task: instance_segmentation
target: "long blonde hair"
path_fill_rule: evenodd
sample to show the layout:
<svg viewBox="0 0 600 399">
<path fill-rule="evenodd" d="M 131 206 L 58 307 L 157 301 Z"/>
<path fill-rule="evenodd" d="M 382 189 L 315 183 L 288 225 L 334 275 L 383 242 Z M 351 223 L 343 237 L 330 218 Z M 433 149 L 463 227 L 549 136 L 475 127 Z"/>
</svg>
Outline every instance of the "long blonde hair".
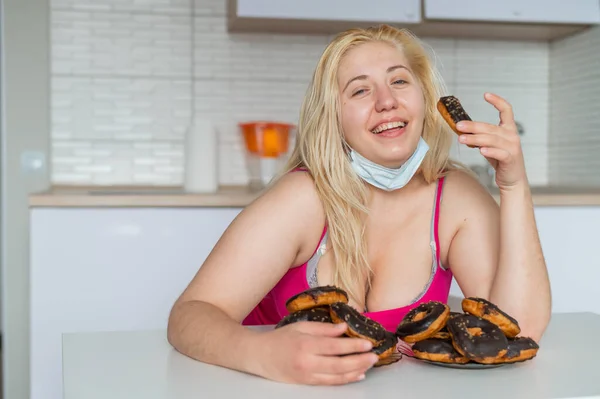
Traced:
<svg viewBox="0 0 600 399">
<path fill-rule="evenodd" d="M 364 237 L 364 217 L 367 213 L 368 190 L 365 183 L 354 172 L 347 156 L 347 148 L 342 131 L 340 117 L 339 90 L 337 82 L 338 67 L 345 54 L 351 49 L 361 44 L 376 41 L 390 44 L 402 50 L 421 86 L 425 102 L 425 112 L 423 136 L 430 149 L 422 164 L 419 172 L 429 184 L 457 165 L 449 159 L 452 133 L 436 111 L 436 103 L 445 90 L 441 76 L 430 59 L 423 43 L 408 30 L 382 25 L 366 29 L 352 29 L 338 35 L 325 49 L 316 67 L 301 108 L 295 146 L 281 175 L 299 167 L 307 168 L 312 177 L 317 191 L 323 203 L 335 265 L 333 284 L 344 289 L 357 304 L 364 307 L 366 294 L 370 286 L 372 272 L 367 257 L 366 241 Z"/>
</svg>

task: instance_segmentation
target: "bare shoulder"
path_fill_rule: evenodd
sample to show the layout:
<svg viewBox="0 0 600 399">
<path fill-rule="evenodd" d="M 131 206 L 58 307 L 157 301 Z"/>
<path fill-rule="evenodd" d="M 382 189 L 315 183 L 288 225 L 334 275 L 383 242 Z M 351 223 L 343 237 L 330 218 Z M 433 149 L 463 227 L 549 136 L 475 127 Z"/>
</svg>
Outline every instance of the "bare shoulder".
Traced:
<svg viewBox="0 0 600 399">
<path fill-rule="evenodd" d="M 282 177 L 250 204 L 244 208 L 226 229 L 178 301 L 194 300 L 205 301 L 218 307 L 236 320 L 241 321 L 251 310 L 277 283 L 282 276 L 316 247 L 324 224 L 324 212 L 311 177 L 305 172 L 295 172 Z"/>
<path fill-rule="evenodd" d="M 464 170 L 457 169 L 449 172 L 446 177 L 444 187 L 444 206 L 451 211 L 450 213 L 464 220 L 465 218 L 494 217 L 499 211 L 498 204 L 488 190 L 478 181 L 476 177 Z"/>
<path fill-rule="evenodd" d="M 279 179 L 248 207 L 249 211 L 258 208 L 264 208 L 272 210 L 270 211 L 282 210 L 313 217 L 324 220 L 324 212 L 322 203 L 319 197 L 312 178 L 308 172 L 300 171 L 286 174 Z"/>
<path fill-rule="evenodd" d="M 246 207 L 240 216 L 241 218 L 260 219 L 255 221 L 259 223 L 265 219 L 270 220 L 272 224 L 281 226 L 279 231 L 287 231 L 294 235 L 301 246 L 299 255 L 300 259 L 305 248 L 312 251 L 319 239 L 325 222 L 325 214 L 323 205 L 311 176 L 308 172 L 298 171 L 292 173 L 288 173 L 280 178 L 252 203 Z"/>
</svg>

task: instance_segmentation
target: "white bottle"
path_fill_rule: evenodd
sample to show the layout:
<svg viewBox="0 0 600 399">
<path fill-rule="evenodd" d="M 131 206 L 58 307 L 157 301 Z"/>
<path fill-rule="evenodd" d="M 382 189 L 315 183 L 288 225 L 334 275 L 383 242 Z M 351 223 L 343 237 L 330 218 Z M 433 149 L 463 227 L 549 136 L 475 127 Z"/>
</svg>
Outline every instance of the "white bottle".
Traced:
<svg viewBox="0 0 600 399">
<path fill-rule="evenodd" d="M 202 120 L 196 120 L 190 128 L 187 134 L 186 140 L 185 153 L 184 188 L 186 192 L 195 193 L 215 193 L 218 189 L 218 174 L 217 170 L 218 154 L 217 138 L 214 126 L 210 121 Z"/>
</svg>

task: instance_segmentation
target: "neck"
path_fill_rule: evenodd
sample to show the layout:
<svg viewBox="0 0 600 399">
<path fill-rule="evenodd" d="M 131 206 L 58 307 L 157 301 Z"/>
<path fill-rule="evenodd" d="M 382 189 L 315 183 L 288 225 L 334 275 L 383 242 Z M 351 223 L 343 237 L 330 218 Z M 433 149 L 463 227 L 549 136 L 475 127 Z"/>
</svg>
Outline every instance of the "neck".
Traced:
<svg viewBox="0 0 600 399">
<path fill-rule="evenodd" d="M 410 194 L 416 190 L 425 186 L 428 186 L 421 172 L 419 170 L 412 178 L 403 188 L 397 190 L 389 191 L 383 190 L 367 183 L 364 183 L 368 189 L 370 193 L 370 197 L 373 198 L 373 196 L 384 198 L 393 198 L 402 197 Z"/>
</svg>

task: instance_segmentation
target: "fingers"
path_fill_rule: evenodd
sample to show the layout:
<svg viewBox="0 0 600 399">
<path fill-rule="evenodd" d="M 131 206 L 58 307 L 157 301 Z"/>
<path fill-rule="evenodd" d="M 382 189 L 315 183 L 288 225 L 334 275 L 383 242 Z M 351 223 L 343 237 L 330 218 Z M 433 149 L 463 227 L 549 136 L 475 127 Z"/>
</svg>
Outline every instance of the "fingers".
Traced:
<svg viewBox="0 0 600 399">
<path fill-rule="evenodd" d="M 481 133 L 492 134 L 498 132 L 499 127 L 485 122 L 465 121 L 458 122 L 456 126 L 459 131 L 465 133 Z"/>
<path fill-rule="evenodd" d="M 362 379 L 365 373 L 378 361 L 378 356 L 370 352 L 348 354 L 344 356 L 334 355 L 324 355 L 315 350 L 314 343 L 319 338 L 315 337 L 305 341 L 299 352 L 302 356 L 293 357 L 290 361 L 293 368 L 293 373 L 297 378 L 305 383 L 323 385 L 342 384 Z M 352 338 L 334 338 L 340 340 L 352 341 L 358 339 Z"/>
<path fill-rule="evenodd" d="M 504 163 L 509 163 L 514 156 L 518 157 L 521 152 L 520 149 L 520 141 L 518 137 L 508 137 L 491 134 L 464 134 L 458 137 L 460 142 L 469 146 L 479 148 L 482 155 L 488 158 L 492 158 Z"/>
<path fill-rule="evenodd" d="M 499 126 L 484 122 L 470 121 L 467 120 L 457 123 L 456 127 L 460 132 L 467 133 L 476 133 L 499 134 L 503 133 L 501 127 L 509 126 L 510 127 L 509 131 L 514 130 L 515 134 L 517 134 L 512 107 L 505 99 L 495 94 L 489 93 L 485 93 L 484 97 L 488 103 L 492 104 L 500 113 L 500 121 Z"/>
<path fill-rule="evenodd" d="M 329 323 L 309 322 L 298 322 L 291 325 L 299 332 L 314 336 L 314 339 L 305 340 L 304 344 L 310 352 L 321 355 L 345 355 L 370 351 L 374 345 L 366 339 L 342 337 L 347 328 L 346 323 L 333 324 Z"/>
<path fill-rule="evenodd" d="M 364 339 L 344 337 L 333 338 L 319 339 L 316 343 L 316 353 L 326 355 L 345 355 L 355 353 L 359 353 L 368 351 L 372 349 L 373 345 L 370 341 Z"/>
<path fill-rule="evenodd" d="M 513 112 L 512 107 L 506 100 L 498 95 L 491 93 L 485 93 L 484 97 L 486 101 L 495 107 L 499 111 L 500 121 L 500 125 L 514 125 L 514 116 Z"/>
<path fill-rule="evenodd" d="M 351 372 L 346 374 L 315 374 L 308 383 L 310 385 L 342 385 L 363 380 L 365 377 L 365 372 Z"/>
<path fill-rule="evenodd" d="M 478 134 L 464 134 L 459 136 L 459 140 L 461 143 L 476 147 L 497 147 L 502 146 L 503 141 L 503 137 L 493 134 L 487 134 L 482 133 Z"/>
<path fill-rule="evenodd" d="M 322 356 L 318 357 L 318 363 L 315 367 L 315 371 L 324 373 L 339 374 L 345 374 L 355 372 L 365 372 L 371 368 L 378 361 L 378 357 L 373 353 L 367 352 L 369 353 L 363 353 L 344 356 Z"/>
<path fill-rule="evenodd" d="M 344 323 L 334 324 L 335 323 L 330 323 L 312 322 L 304 321 L 291 324 L 289 328 L 293 328 L 297 331 L 307 334 L 329 337 L 340 337 L 346 330 L 348 326 Z"/>
<path fill-rule="evenodd" d="M 480 149 L 481 154 L 487 158 L 491 158 L 501 162 L 506 163 L 510 162 L 511 158 L 511 153 L 503 149 L 497 148 L 484 147 Z"/>
<path fill-rule="evenodd" d="M 376 355 L 372 353 L 363 353 L 344 356 L 315 356 L 310 367 L 312 374 L 309 379 L 310 383 L 332 385 L 343 384 L 364 379 L 366 373 L 378 360 Z"/>
</svg>

